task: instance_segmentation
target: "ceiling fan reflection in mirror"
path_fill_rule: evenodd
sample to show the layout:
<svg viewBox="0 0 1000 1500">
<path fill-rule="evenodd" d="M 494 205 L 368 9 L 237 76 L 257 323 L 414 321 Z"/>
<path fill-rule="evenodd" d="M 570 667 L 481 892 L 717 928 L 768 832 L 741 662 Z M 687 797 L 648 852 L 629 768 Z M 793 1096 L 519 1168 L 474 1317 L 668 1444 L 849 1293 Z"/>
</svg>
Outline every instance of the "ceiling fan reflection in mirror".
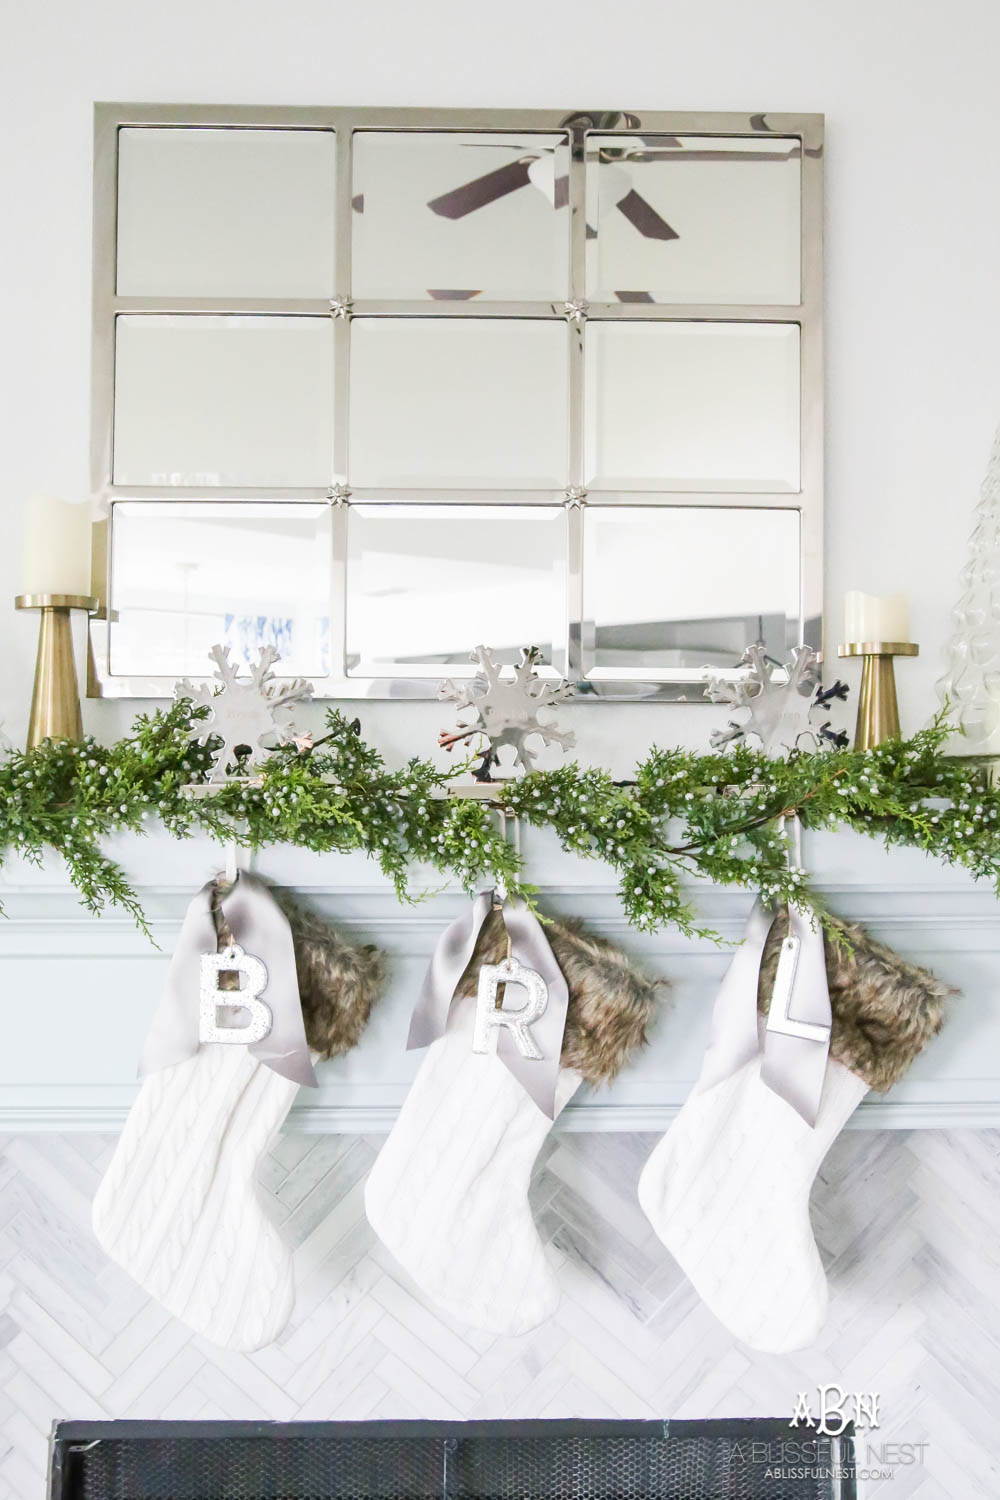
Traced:
<svg viewBox="0 0 1000 1500">
<path fill-rule="evenodd" d="M 569 176 L 554 174 L 554 147 L 540 147 L 537 154 L 525 154 L 430 200 L 427 206 L 434 213 L 449 219 L 458 220 L 524 187 L 532 186 L 541 191 L 556 210 L 566 207 L 569 200 Z M 620 162 L 668 159 L 669 151 L 628 148 L 618 150 L 601 148 L 598 158 L 602 166 L 602 191 L 639 233 L 648 238 L 667 240 L 679 238 L 678 234 L 634 187 L 626 169 Z M 596 238 L 597 228 L 587 223 L 587 238 Z M 660 143 L 680 148 L 680 141 Z M 482 150 L 484 144 L 478 141 L 473 149 Z M 503 149 L 499 143 L 491 149 Z"/>
</svg>

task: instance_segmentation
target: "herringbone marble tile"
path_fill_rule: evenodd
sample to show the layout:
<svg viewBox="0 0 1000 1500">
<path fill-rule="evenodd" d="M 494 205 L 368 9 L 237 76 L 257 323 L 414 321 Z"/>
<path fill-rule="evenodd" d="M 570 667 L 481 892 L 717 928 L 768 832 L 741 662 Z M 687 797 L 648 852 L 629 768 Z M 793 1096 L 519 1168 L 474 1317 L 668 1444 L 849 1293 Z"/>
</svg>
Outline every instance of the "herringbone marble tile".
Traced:
<svg viewBox="0 0 1000 1500">
<path fill-rule="evenodd" d="M 887 1500 L 973 1500 L 1000 1495 L 995 1411 L 1000 1385 L 1000 1133 L 855 1133 L 841 1137 L 827 1159 L 813 1198 L 813 1222 L 831 1279 L 830 1317 L 818 1345 L 785 1358 L 757 1355 L 731 1340 L 698 1300 L 637 1207 L 634 1184 L 654 1138 L 635 1135 L 570 1135 L 549 1139 L 531 1185 L 535 1215 L 563 1285 L 563 1303 L 549 1323 L 521 1339 L 496 1338 L 465 1329 L 427 1307 L 367 1228 L 361 1191 L 378 1139 L 289 1135 L 280 1139 L 261 1172 L 261 1193 L 296 1250 L 297 1304 L 291 1324 L 275 1345 L 253 1356 L 231 1355 L 207 1345 L 151 1302 L 101 1254 L 90 1231 L 90 1200 L 114 1143 L 108 1138 L 26 1136 L 0 1139 L 0 1500 L 41 1500 L 48 1431 L 57 1417 L 293 1418 L 791 1415 L 796 1394 L 825 1382 L 881 1394 L 882 1424 L 871 1443 L 927 1444 L 922 1463 L 896 1463 L 891 1479 L 869 1481 L 861 1492 Z"/>
</svg>

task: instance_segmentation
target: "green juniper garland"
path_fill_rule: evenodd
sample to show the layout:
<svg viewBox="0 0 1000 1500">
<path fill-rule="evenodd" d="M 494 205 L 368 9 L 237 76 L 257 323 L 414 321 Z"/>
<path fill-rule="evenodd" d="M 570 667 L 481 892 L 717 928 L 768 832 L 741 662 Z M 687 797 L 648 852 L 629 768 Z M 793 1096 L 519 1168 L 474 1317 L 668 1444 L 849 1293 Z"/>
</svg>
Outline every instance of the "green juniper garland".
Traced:
<svg viewBox="0 0 1000 1500">
<path fill-rule="evenodd" d="M 0 761 L 0 854 L 12 852 L 39 863 L 47 846 L 58 850 L 85 904 L 95 912 L 110 903 L 126 907 L 144 928 L 142 908 L 122 871 L 101 849 L 104 837 L 126 830 L 142 834 L 156 820 L 178 839 L 204 832 L 226 842 L 236 830 L 250 849 L 285 843 L 319 852 L 364 851 L 408 900 L 411 870 L 428 867 L 469 890 L 492 878 L 531 901 L 519 858 L 501 834 L 489 805 L 444 794 L 456 777 L 417 757 L 393 771 L 338 710 L 329 710 L 323 738 L 274 750 L 250 778 L 229 783 L 211 797 L 192 798 L 186 788 L 208 778 L 211 746 L 191 742 L 191 727 L 203 713 L 184 701 L 136 720 L 130 735 L 112 746 L 53 740 Z M 986 787 L 974 765 L 941 754 L 948 729 L 940 721 L 908 740 L 890 741 L 870 751 L 835 750 L 774 761 L 742 745 L 725 754 L 655 749 L 637 766 L 634 782 L 615 782 L 607 772 L 572 763 L 496 785 L 496 803 L 535 827 L 552 827 L 564 849 L 613 867 L 629 922 L 648 931 L 670 923 L 689 933 L 714 936 L 698 926 L 683 885 L 692 877 L 761 892 L 774 900 L 794 899 L 824 913 L 802 870 L 788 864 L 784 824 L 793 813 L 809 828 L 849 827 L 891 843 L 911 845 L 990 880 L 1000 894 L 1000 790 Z"/>
</svg>

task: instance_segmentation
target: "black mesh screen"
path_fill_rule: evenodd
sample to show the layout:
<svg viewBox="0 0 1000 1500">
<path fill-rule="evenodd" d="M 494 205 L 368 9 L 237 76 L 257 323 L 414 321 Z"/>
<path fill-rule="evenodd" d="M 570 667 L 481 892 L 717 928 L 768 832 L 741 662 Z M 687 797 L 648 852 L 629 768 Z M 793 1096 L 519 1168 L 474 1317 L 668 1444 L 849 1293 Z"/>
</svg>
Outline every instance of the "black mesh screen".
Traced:
<svg viewBox="0 0 1000 1500">
<path fill-rule="evenodd" d="M 51 1500 L 355 1500 L 589 1500 L 632 1500 L 641 1497 L 686 1500 L 855 1500 L 850 1472 L 851 1439 L 802 1438 L 780 1419 L 736 1422 L 628 1423 L 583 1422 L 242 1424 L 148 1423 L 60 1424 L 53 1439 Z"/>
<path fill-rule="evenodd" d="M 781 1469 L 803 1467 L 777 1462 L 789 1437 L 788 1421 L 760 1425 L 771 1429 L 772 1443 L 763 1432 L 748 1441 L 717 1427 L 714 1431 L 668 1429 L 668 1435 L 606 1436 L 595 1434 L 548 1436 L 543 1425 L 522 1436 L 484 1437 L 468 1443 L 457 1442 L 453 1465 L 449 1464 L 448 1496 L 503 1500 L 577 1500 L 642 1500 L 642 1496 L 686 1500 L 822 1500 L 844 1493 L 831 1487 L 833 1456 L 829 1439 L 824 1439 L 810 1480 L 798 1474 L 787 1481 L 773 1476 Z"/>
</svg>

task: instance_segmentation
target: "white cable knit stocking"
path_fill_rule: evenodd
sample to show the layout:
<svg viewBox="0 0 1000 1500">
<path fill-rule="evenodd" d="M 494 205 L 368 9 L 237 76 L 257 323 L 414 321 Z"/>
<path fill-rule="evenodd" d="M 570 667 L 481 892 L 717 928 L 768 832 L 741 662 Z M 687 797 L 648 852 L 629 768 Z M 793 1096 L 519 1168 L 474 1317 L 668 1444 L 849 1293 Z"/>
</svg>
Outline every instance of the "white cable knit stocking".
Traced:
<svg viewBox="0 0 1000 1500">
<path fill-rule="evenodd" d="M 827 1283 L 809 1220 L 809 1194 L 819 1167 L 831 1144 L 869 1087 L 835 1059 L 828 1061 L 816 1124 L 811 1128 L 788 1102 L 761 1082 L 761 1056 L 752 1057 L 732 1075 L 706 1087 L 701 1080 L 715 1071 L 710 1047 L 699 1080 L 670 1129 L 652 1153 L 639 1179 L 639 1202 L 661 1240 L 679 1262 L 704 1302 L 730 1331 L 753 1348 L 780 1354 L 812 1344 L 822 1327 L 827 1307 Z"/>
<path fill-rule="evenodd" d="M 431 1301 L 464 1323 L 497 1334 L 519 1334 L 534 1328 L 555 1310 L 560 1294 L 533 1221 L 527 1195 L 533 1163 L 552 1124 L 497 1057 L 472 1052 L 475 999 L 470 997 L 454 1003 L 446 1033 L 430 1046 L 394 1126 L 368 1178 L 365 1199 L 368 1218 L 377 1235 Z M 556 1113 L 562 1109 L 581 1082 L 577 1072 L 561 1068 L 556 1091 Z"/>
<path fill-rule="evenodd" d="M 256 1059 L 246 1046 L 204 1046 L 192 1057 L 146 1076 L 95 1200 L 93 1218 L 97 1238 L 108 1254 L 171 1313 L 215 1343 L 233 1350 L 253 1351 L 271 1342 L 281 1332 L 291 1312 L 294 1294 L 290 1253 L 265 1215 L 255 1193 L 255 1170 L 285 1118 L 299 1086 Z"/>
</svg>

